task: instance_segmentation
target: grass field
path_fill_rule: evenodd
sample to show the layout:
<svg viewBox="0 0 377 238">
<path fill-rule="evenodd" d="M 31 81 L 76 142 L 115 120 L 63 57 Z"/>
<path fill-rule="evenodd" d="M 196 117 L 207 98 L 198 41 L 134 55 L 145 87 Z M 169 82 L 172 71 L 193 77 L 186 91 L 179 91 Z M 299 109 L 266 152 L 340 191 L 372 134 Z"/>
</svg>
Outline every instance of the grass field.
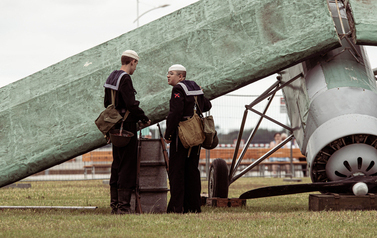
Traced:
<svg viewBox="0 0 377 238">
<path fill-rule="evenodd" d="M 27 189 L 11 188 L 0 188 L 0 206 L 98 206 L 96 210 L 67 210 L 51 209 L 47 210 L 33 209 L 5 209 L 0 211 L 0 237 L 377 237 L 377 216 L 377 211 L 329 211 L 313 212 L 308 210 L 308 193 L 248 200 L 246 207 L 230 208 L 217 208 L 204 206 L 202 214 L 174 214 L 110 215 L 109 200 L 109 186 L 104 184 L 102 180 L 90 181 L 30 182 L 32 187 Z M 259 186 L 288 184 L 280 178 L 242 178 L 230 186 L 229 197 L 237 197 L 244 192 Z M 202 181 L 203 192 L 207 192 L 207 181 Z M 304 182 L 309 182 L 309 178 L 304 178 Z"/>
</svg>

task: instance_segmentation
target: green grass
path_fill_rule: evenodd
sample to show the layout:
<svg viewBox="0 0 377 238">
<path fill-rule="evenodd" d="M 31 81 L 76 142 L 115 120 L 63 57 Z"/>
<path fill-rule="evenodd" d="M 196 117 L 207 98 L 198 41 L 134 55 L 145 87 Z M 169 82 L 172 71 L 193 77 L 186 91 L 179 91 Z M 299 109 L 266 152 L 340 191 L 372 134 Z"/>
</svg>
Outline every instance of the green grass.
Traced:
<svg viewBox="0 0 377 238">
<path fill-rule="evenodd" d="M 248 200 L 246 207 L 225 208 L 203 207 L 202 214 L 174 214 L 110 215 L 109 200 L 109 187 L 100 181 L 48 182 L 31 182 L 32 187 L 28 189 L 8 188 L 0 188 L 0 205 L 7 206 L 98 206 L 97 210 L 38 210 L 28 209 L 24 210 L 8 209 L 0 211 L 0 237 L 372 237 L 376 236 L 377 211 L 331 211 L 313 212 L 308 210 L 308 193 Z M 242 178 L 230 186 L 229 197 L 237 197 L 244 192 L 259 186 L 286 184 L 281 178 Z M 203 181 L 203 192 L 207 192 L 207 182 Z M 302 182 L 309 182 L 308 177 Z"/>
</svg>

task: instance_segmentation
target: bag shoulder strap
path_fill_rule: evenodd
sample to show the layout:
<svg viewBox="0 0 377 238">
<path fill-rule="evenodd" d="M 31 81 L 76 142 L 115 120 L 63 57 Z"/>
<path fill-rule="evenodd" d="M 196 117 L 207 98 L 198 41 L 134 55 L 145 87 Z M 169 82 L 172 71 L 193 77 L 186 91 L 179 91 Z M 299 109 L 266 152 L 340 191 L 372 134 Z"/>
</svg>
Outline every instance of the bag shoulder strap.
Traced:
<svg viewBox="0 0 377 238">
<path fill-rule="evenodd" d="M 197 100 L 197 96 L 194 96 L 195 100 L 196 107 L 198 108 L 201 116 L 203 117 L 203 114 L 201 110 Z M 194 112 L 195 114 L 195 110 L 194 108 Z"/>
<path fill-rule="evenodd" d="M 111 89 L 111 96 L 112 106 L 113 104 L 115 108 L 115 101 L 116 91 Z M 130 112 L 131 111 L 127 110 L 123 118 L 123 121 L 125 121 L 130 113 Z"/>
<path fill-rule="evenodd" d="M 116 91 L 111 89 L 111 99 L 112 105 L 114 105 L 115 108 L 115 99 Z"/>
<path fill-rule="evenodd" d="M 125 121 L 130 113 L 130 112 L 131 111 L 127 110 L 124 116 L 123 121 Z"/>
<path fill-rule="evenodd" d="M 116 86 L 109 84 L 109 85 L 105 83 L 105 87 L 109 88 L 110 90 L 111 88 L 111 93 L 112 103 L 114 106 L 115 108 L 115 103 L 116 89 L 117 91 L 120 83 L 121 78 L 126 74 L 128 73 L 124 72 L 122 72 L 117 81 Z"/>
</svg>

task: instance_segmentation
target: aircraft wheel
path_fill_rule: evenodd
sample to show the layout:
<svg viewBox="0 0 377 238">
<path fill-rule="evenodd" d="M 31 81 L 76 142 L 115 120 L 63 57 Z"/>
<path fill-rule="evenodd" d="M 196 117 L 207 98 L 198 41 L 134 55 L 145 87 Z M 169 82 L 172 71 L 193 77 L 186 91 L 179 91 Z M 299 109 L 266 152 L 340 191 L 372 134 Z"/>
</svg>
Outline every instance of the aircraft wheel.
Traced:
<svg viewBox="0 0 377 238">
<path fill-rule="evenodd" d="M 222 159 L 217 159 L 215 160 L 214 160 L 210 168 L 209 175 L 208 189 L 209 197 L 212 198 L 212 197 L 227 198 L 228 196 L 228 168 L 226 162 Z"/>
</svg>

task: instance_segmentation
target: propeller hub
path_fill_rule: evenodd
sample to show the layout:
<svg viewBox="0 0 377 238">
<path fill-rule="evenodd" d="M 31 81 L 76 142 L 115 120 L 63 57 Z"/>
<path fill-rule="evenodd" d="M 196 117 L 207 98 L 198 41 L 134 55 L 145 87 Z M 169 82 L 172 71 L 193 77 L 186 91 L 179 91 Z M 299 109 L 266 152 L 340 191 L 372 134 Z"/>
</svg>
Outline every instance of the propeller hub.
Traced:
<svg viewBox="0 0 377 238">
<path fill-rule="evenodd" d="M 351 177 L 360 176 L 373 176 L 377 175 L 377 151 L 372 145 L 358 143 L 345 146 L 341 148 L 332 154 L 328 161 L 326 165 L 326 174 L 329 180 L 333 181 L 340 180 Z"/>
</svg>

